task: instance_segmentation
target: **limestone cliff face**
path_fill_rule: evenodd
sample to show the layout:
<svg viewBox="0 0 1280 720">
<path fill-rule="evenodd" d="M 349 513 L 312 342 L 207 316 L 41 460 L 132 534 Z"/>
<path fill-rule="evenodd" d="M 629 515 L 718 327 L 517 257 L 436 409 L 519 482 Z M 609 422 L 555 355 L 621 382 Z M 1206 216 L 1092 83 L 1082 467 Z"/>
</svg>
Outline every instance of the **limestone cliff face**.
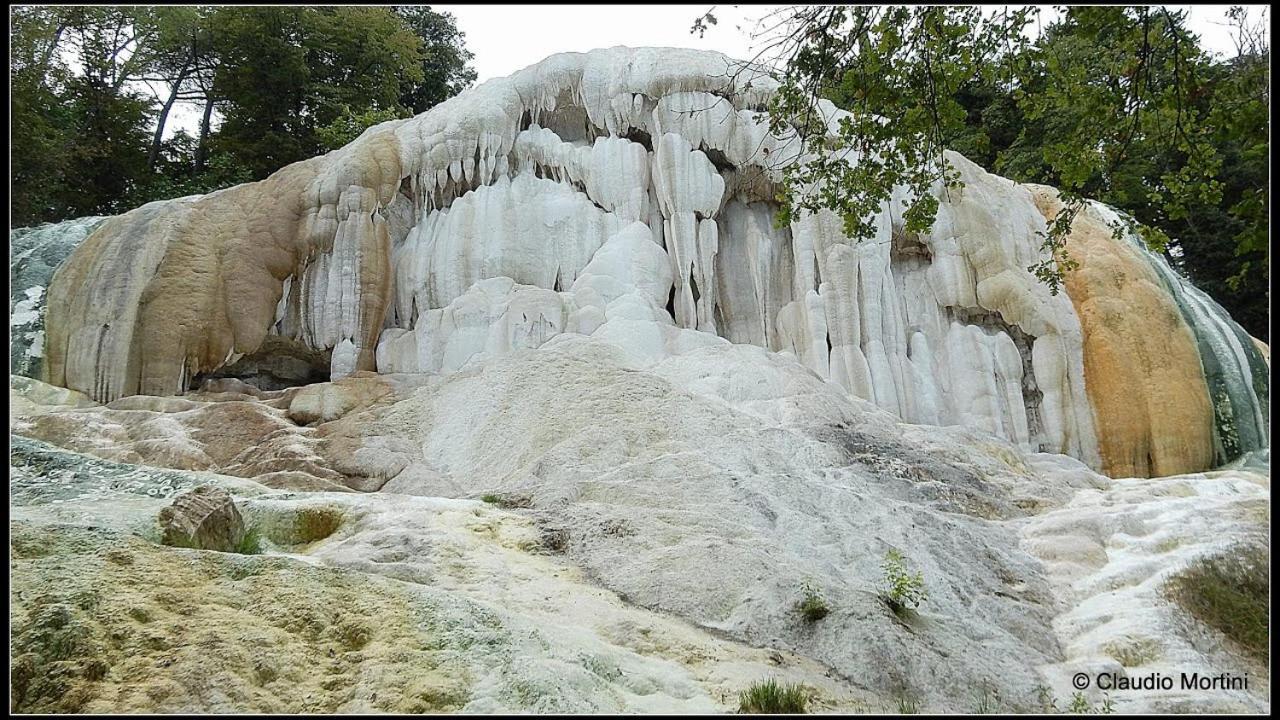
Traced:
<svg viewBox="0 0 1280 720">
<path fill-rule="evenodd" d="M 180 394 L 202 378 L 280 363 L 283 356 L 309 373 L 339 377 L 358 371 L 451 373 L 470 362 L 546 343 L 563 334 L 597 335 L 626 348 L 636 366 L 723 342 L 754 344 L 792 357 L 822 377 L 912 423 L 973 426 L 1011 440 L 1027 450 L 1070 454 L 1115 476 L 1196 471 L 1266 444 L 1266 369 L 1254 344 L 1138 249 L 1114 241 L 1089 218 L 1079 220 L 1069 247 L 1083 265 L 1055 297 L 1029 271 L 1054 202 L 1046 189 L 1017 185 L 952 154 L 966 187 L 945 195 L 932 232 L 907 234 L 894 199 L 877 218 L 877 237 L 854 244 L 829 212 L 773 227 L 774 185 L 797 149 L 756 119 L 776 84 L 759 71 L 718 54 L 685 50 L 614 48 L 557 55 L 508 78 L 494 79 L 414 118 L 377 125 L 340 151 L 287 167 L 265 180 L 200 197 L 153 203 L 102 223 L 60 268 L 49 286 L 45 377 L 105 402 L 130 394 Z M 842 113 L 826 103 L 822 108 L 833 127 Z"/>
</svg>

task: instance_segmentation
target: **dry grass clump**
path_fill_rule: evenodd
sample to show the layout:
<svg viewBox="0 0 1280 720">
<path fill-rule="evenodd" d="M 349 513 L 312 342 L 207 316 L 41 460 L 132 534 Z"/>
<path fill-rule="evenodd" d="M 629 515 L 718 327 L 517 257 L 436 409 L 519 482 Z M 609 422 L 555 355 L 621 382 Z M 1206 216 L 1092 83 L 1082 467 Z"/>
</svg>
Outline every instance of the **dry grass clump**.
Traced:
<svg viewBox="0 0 1280 720">
<path fill-rule="evenodd" d="M 1216 555 L 1200 558 L 1170 579 L 1164 589 L 1165 595 L 1195 619 L 1225 635 L 1254 659 L 1265 661 L 1268 653 L 1269 549 L 1261 545 L 1241 545 Z"/>
</svg>

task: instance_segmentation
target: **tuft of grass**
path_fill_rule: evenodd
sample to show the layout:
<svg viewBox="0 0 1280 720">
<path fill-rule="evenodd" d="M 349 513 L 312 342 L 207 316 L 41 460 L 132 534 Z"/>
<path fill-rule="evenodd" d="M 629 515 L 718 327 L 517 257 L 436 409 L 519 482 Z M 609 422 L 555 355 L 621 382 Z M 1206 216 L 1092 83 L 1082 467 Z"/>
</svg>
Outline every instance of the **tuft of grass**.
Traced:
<svg viewBox="0 0 1280 720">
<path fill-rule="evenodd" d="M 920 710 L 919 699 L 913 694 L 909 692 L 903 691 L 895 694 L 898 714 L 907 715 L 919 714 Z"/>
<path fill-rule="evenodd" d="M 771 678 L 764 681 L 756 682 L 740 693 L 740 713 L 749 714 L 797 714 L 806 712 L 809 699 L 809 689 L 801 684 L 781 684 Z"/>
<path fill-rule="evenodd" d="M 1088 714 L 1101 714 L 1108 715 L 1114 713 L 1114 703 L 1109 696 L 1105 693 L 1100 704 L 1096 707 L 1086 698 L 1082 692 L 1076 692 L 1073 696 L 1067 708 L 1067 713 L 1079 715 Z"/>
<path fill-rule="evenodd" d="M 1222 633 L 1251 657 L 1260 661 L 1267 661 L 1269 641 L 1268 618 L 1269 596 L 1269 550 L 1263 545 L 1239 545 L 1219 554 L 1198 559 L 1170 579 L 1164 587 L 1165 596 L 1198 621 Z"/>
<path fill-rule="evenodd" d="M 245 532 L 242 538 L 233 551 L 238 554 L 253 555 L 262 554 L 263 550 L 262 539 L 258 530 L 254 528 L 246 528 Z"/>
<path fill-rule="evenodd" d="M 481 496 L 482 502 L 493 505 L 503 509 L 527 509 L 532 507 L 532 499 L 528 495 L 520 494 L 500 494 L 488 493 Z"/>
<path fill-rule="evenodd" d="M 804 596 L 802 600 L 796 603 L 796 609 L 806 621 L 813 623 L 827 616 L 830 612 L 830 608 L 821 594 L 809 584 L 803 585 Z"/>
<path fill-rule="evenodd" d="M 991 714 L 998 713 L 999 699 L 998 689 L 988 678 L 984 678 L 973 691 L 973 703 L 972 710 L 973 714 Z"/>
</svg>

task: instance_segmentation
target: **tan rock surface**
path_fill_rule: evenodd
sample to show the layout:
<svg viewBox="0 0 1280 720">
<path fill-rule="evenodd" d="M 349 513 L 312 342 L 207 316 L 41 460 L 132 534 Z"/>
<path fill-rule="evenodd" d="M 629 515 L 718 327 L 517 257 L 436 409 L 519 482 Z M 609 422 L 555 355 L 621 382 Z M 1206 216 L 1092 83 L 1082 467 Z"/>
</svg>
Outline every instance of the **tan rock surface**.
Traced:
<svg viewBox="0 0 1280 720">
<path fill-rule="evenodd" d="M 390 200 L 400 176 L 392 123 L 337 152 L 286 167 L 266 179 L 198 197 L 151 203 L 103 223 L 58 270 L 50 285 L 46 325 L 48 329 L 46 377 L 53 384 L 76 389 L 104 402 L 132 394 L 168 395 L 183 392 L 190 380 L 258 349 L 272 328 L 288 277 L 306 278 L 312 260 L 336 252 L 352 264 L 343 268 L 343 280 L 360 299 L 335 318 L 294 310 L 290 337 L 303 337 L 311 347 L 330 348 L 347 339 L 355 345 L 355 369 L 374 369 L 374 348 L 390 293 L 387 229 L 376 210 Z"/>
<path fill-rule="evenodd" d="M 368 373 L 358 377 L 346 378 L 335 382 L 310 385 L 293 394 L 288 409 L 289 418 L 299 424 L 321 423 L 335 420 L 359 408 L 367 407 L 392 393 L 392 387 L 375 373 Z"/>
</svg>

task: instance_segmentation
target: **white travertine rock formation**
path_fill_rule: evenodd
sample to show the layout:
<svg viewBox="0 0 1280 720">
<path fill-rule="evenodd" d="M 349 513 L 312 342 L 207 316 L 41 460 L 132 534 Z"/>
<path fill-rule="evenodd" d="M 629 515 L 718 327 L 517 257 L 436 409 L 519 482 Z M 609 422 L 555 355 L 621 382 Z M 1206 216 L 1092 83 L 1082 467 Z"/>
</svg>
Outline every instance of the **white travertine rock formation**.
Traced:
<svg viewBox="0 0 1280 720">
<path fill-rule="evenodd" d="M 829 212 L 806 216 L 781 229 L 773 225 L 775 185 L 797 149 L 756 117 L 778 85 L 758 68 L 712 53 L 672 48 L 619 48 L 556 55 L 507 78 L 490 80 L 414 118 L 379 124 L 342 149 L 283 169 L 268 179 L 200 197 L 153 203 L 103 223 L 59 270 L 49 288 L 45 379 L 106 402 L 131 394 L 179 394 L 202 379 L 285 350 L 335 379 L 357 371 L 444 372 L 569 333 L 613 339 L 652 362 L 726 339 L 786 354 L 851 393 L 914 423 L 972 426 L 1011 440 L 1027 450 L 1069 454 L 1112 475 L 1199 471 L 1266 444 L 1266 384 L 1258 351 L 1206 303 L 1177 301 L 1158 260 L 1077 227 L 1073 245 L 1098 260 L 1054 296 L 1026 268 L 1041 257 L 1040 235 L 1054 209 L 1041 190 L 996 177 L 952 153 L 964 190 L 942 193 L 937 222 L 927 235 L 905 232 L 896 197 L 876 218 L 877 236 L 854 244 Z M 1115 285 L 1117 261 L 1154 279 L 1143 291 L 1170 330 L 1153 344 L 1140 313 L 1093 315 L 1127 293 Z M 1127 404 L 1102 377 L 1127 354 L 1154 358 L 1165 346 L 1179 349 L 1179 372 L 1155 374 L 1155 362 L 1125 368 L 1143 402 Z M 1214 402 L 1190 403 L 1172 431 L 1150 411 L 1173 378 L 1202 387 Z M 841 113 L 825 101 L 821 107 L 833 125 Z M 1218 327 L 1208 336 L 1196 328 L 1210 319 Z"/>
<path fill-rule="evenodd" d="M 14 636 L 38 648 L 42 612 L 65 605 L 76 622 L 124 639 L 87 647 L 69 667 L 100 661 L 112 666 L 106 683 L 86 673 L 64 673 L 74 692 L 29 691 L 21 709 L 76 700 L 89 711 L 178 709 L 522 712 L 731 712 L 748 684 L 769 677 L 810 686 L 813 711 L 893 711 L 906 692 L 927 712 L 971 711 L 975 687 L 988 687 L 1002 712 L 1043 711 L 1042 685 L 1066 708 L 1075 672 L 1261 674 L 1248 658 L 1222 653 L 1216 630 L 1195 624 L 1187 632 L 1160 588 L 1191 562 L 1267 539 L 1270 462 L 1181 477 L 1111 480 L 1062 455 L 1028 453 L 977 428 L 908 425 L 774 352 L 651 321 L 613 319 L 589 338 L 569 332 L 447 374 L 368 374 L 253 396 L 228 383 L 181 398 L 136 396 L 91 408 L 30 381 L 10 388 L 41 411 L 12 411 Z M 146 528 L 167 496 L 195 483 L 225 486 L 268 545 L 264 557 L 160 549 L 131 534 Z M 1252 683 L 1241 691 L 1112 693 L 1120 712 L 1266 712 L 1269 691 Z M 929 597 L 912 615 L 898 618 L 886 602 L 882 557 L 897 548 L 923 576 Z M 813 624 L 796 612 L 808 586 L 823 595 L 831 612 Z M 166 619 L 138 631 L 137 607 Z M 456 689 L 447 694 L 420 689 L 423 675 Z M 36 669 L 64 667 L 61 656 L 27 659 Z M 280 668 L 278 679 L 254 677 L 262 661 Z M 74 601 L 87 588 L 106 588 L 92 605 Z M 323 492 L 328 481 L 375 492 Z M 217 654 L 189 639 L 217 636 Z M 339 523 L 302 522 L 318 510 Z M 44 440 L 97 458 L 49 447 Z"/>
</svg>

